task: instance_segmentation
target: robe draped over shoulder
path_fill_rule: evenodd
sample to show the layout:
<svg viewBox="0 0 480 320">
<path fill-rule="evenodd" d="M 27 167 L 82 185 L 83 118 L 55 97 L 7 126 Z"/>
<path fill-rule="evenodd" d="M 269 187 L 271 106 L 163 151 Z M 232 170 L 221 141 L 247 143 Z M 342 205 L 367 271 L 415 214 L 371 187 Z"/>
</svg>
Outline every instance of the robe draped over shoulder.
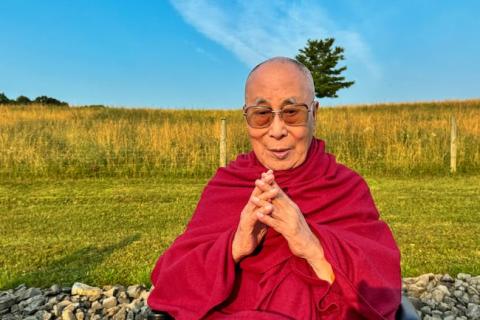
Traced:
<svg viewBox="0 0 480 320">
<path fill-rule="evenodd" d="M 258 160 L 253 152 L 240 155 L 225 168 L 220 167 L 204 189 L 193 215 L 185 230 L 158 259 L 151 273 L 152 290 L 147 301 L 150 309 L 165 311 L 177 319 L 393 319 L 401 301 L 401 284 L 400 253 L 389 227 L 381 220 L 367 184 L 360 175 L 336 161 L 334 156 L 325 152 L 325 142 L 319 139 L 313 138 L 305 161 L 298 167 L 288 170 L 274 172 L 276 182 L 299 207 L 311 229 L 318 238 L 335 275 L 335 281 L 331 284 L 318 278 L 306 260 L 293 255 L 282 235 L 269 228 L 263 241 L 254 253 L 235 264 L 232 257 L 232 243 L 242 210 L 246 204 L 255 186 L 254 182 L 267 170 Z"/>
</svg>

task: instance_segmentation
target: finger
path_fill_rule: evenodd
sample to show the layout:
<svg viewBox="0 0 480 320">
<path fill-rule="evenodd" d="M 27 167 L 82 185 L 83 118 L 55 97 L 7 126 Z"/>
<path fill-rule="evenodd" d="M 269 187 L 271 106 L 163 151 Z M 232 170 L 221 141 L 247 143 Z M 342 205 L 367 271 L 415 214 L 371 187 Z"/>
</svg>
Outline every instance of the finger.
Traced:
<svg viewBox="0 0 480 320">
<path fill-rule="evenodd" d="M 270 215 L 262 213 L 264 212 L 258 211 L 257 211 L 256 214 L 259 221 L 272 228 L 279 232 L 279 224 L 277 220 Z"/>
<path fill-rule="evenodd" d="M 280 196 L 284 196 L 286 195 L 279 185 L 277 184 L 275 180 L 273 180 L 271 184 L 271 187 L 274 188 L 278 189 L 278 195 Z"/>
<path fill-rule="evenodd" d="M 277 197 L 278 196 L 279 188 L 271 188 L 271 189 L 265 192 L 264 192 L 257 196 L 260 200 L 270 201 Z"/>
<path fill-rule="evenodd" d="M 270 215 L 273 211 L 273 207 L 272 205 L 268 203 L 267 205 L 260 207 L 254 211 L 254 214 L 258 217 L 259 213 L 261 215 Z"/>
<path fill-rule="evenodd" d="M 252 196 L 250 201 L 258 207 L 267 206 L 267 205 L 271 205 L 269 201 L 261 199 L 256 196 Z"/>
<path fill-rule="evenodd" d="M 263 192 L 264 192 L 268 191 L 272 189 L 272 185 L 268 183 L 261 179 L 257 179 L 255 182 L 255 185 Z"/>
<path fill-rule="evenodd" d="M 271 185 L 274 180 L 274 179 L 273 175 L 269 174 L 267 174 L 262 177 L 262 182 L 263 180 L 266 184 Z"/>
</svg>

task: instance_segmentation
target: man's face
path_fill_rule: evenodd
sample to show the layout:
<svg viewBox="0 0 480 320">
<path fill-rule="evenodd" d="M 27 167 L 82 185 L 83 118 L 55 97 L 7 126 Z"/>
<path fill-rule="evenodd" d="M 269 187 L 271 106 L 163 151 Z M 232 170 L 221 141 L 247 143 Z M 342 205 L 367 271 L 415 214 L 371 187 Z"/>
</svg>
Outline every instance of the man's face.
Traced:
<svg viewBox="0 0 480 320">
<path fill-rule="evenodd" d="M 316 111 L 319 102 L 312 103 L 313 97 L 306 78 L 302 72 L 291 63 L 279 62 L 270 62 L 259 67 L 250 77 L 246 87 L 245 98 L 246 106 L 267 106 L 279 111 L 283 106 L 294 103 L 305 103 L 314 111 L 309 112 L 307 125 L 301 126 L 287 126 L 277 113 L 272 122 L 267 128 L 252 128 L 247 123 L 248 133 L 253 150 L 261 163 L 266 167 L 275 171 L 291 169 L 298 166 L 304 162 L 312 139 Z"/>
</svg>

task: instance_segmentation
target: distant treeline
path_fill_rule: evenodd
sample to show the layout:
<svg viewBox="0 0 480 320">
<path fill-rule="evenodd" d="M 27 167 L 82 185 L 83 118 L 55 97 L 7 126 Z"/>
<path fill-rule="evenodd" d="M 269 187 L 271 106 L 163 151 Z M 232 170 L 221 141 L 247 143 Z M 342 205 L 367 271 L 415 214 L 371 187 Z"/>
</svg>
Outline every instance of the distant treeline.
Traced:
<svg viewBox="0 0 480 320">
<path fill-rule="evenodd" d="M 44 96 L 39 96 L 32 100 L 26 96 L 22 95 L 18 96 L 15 100 L 9 99 L 2 91 L 0 94 L 0 104 L 13 105 L 19 105 L 38 104 L 49 105 L 68 106 L 68 103 L 66 102 L 61 101 L 54 98 L 43 95 Z"/>
</svg>

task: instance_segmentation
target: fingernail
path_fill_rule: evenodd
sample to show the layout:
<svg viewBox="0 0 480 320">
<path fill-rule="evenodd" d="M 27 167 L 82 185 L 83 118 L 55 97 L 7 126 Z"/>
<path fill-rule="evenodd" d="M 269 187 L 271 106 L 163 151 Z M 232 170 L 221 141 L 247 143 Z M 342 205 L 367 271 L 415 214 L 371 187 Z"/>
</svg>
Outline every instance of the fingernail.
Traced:
<svg viewBox="0 0 480 320">
<path fill-rule="evenodd" d="M 253 201 L 258 202 L 259 200 L 259 198 L 255 196 L 253 196 L 252 199 Z"/>
<path fill-rule="evenodd" d="M 268 204 L 265 206 L 266 211 L 267 209 L 269 212 L 272 208 L 272 205 Z"/>
<path fill-rule="evenodd" d="M 263 213 L 259 212 L 257 212 L 257 217 L 261 218 L 265 215 Z"/>
</svg>

